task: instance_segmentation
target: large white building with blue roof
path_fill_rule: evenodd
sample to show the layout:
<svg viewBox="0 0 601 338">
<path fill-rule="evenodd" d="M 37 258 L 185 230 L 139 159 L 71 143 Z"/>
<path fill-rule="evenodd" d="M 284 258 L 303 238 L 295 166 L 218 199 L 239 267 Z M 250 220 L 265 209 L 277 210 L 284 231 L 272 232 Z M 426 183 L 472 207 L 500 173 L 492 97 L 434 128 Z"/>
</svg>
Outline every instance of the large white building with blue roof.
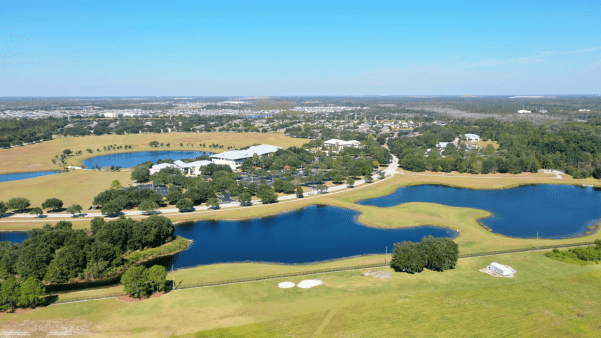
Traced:
<svg viewBox="0 0 601 338">
<path fill-rule="evenodd" d="M 266 154 L 274 153 L 283 147 L 274 146 L 263 144 L 264 145 L 252 146 L 247 149 L 243 150 L 239 150 L 229 151 L 217 154 L 211 155 L 212 162 L 216 164 L 223 164 L 228 165 L 234 170 L 238 169 L 241 165 L 243 160 L 248 158 L 252 158 L 256 154 L 259 156 L 268 155 Z"/>
</svg>

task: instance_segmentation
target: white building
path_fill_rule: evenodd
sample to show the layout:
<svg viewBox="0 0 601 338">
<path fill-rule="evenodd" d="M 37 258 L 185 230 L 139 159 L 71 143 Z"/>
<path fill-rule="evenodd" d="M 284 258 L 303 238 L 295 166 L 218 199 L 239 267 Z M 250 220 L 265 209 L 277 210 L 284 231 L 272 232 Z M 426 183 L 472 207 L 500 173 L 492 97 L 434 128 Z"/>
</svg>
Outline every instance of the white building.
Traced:
<svg viewBox="0 0 601 338">
<path fill-rule="evenodd" d="M 163 169 L 168 168 L 176 168 L 183 172 L 186 175 L 191 175 L 196 176 L 201 174 L 201 168 L 213 162 L 207 160 L 203 160 L 187 163 L 180 160 L 176 160 L 173 164 L 171 163 L 164 163 L 153 165 L 150 169 L 150 173 L 151 175 L 156 173 Z"/>
<path fill-rule="evenodd" d="M 510 268 L 495 262 L 492 262 L 489 266 L 488 268 L 493 271 L 503 276 L 509 276 L 513 273 Z"/>
<path fill-rule="evenodd" d="M 212 162 L 216 164 L 223 164 L 228 165 L 234 170 L 238 169 L 241 165 L 243 160 L 247 158 L 252 158 L 256 154 L 259 156 L 267 155 L 268 154 L 273 153 L 282 148 L 280 147 L 269 145 L 259 145 L 257 146 L 253 146 L 245 150 L 239 150 L 229 151 L 222 153 L 211 155 Z"/>
<path fill-rule="evenodd" d="M 445 148 L 452 142 L 440 142 L 436 144 L 436 147 L 440 149 Z"/>
<path fill-rule="evenodd" d="M 517 113 L 520 114 L 530 114 L 531 112 L 532 111 L 521 109 L 523 110 L 518 110 Z"/>
<path fill-rule="evenodd" d="M 322 144 L 325 146 L 333 146 L 338 147 L 339 151 L 346 147 L 352 147 L 357 148 L 359 147 L 361 143 L 359 141 L 353 140 L 346 141 L 337 139 L 331 139 L 326 141 Z"/>
<path fill-rule="evenodd" d="M 475 134 L 471 134 L 469 133 L 464 135 L 468 142 L 479 142 L 481 137 Z"/>
</svg>

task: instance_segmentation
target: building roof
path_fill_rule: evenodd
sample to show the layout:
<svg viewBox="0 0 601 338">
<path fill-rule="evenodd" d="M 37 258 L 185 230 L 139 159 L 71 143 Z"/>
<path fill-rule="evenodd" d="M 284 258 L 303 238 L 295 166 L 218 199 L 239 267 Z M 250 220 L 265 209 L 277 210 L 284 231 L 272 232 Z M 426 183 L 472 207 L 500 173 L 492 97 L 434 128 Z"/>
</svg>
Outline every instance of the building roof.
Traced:
<svg viewBox="0 0 601 338">
<path fill-rule="evenodd" d="M 507 267 L 498 263 L 494 262 L 492 262 L 489 266 L 489 268 L 493 268 L 497 271 L 498 271 L 503 275 L 508 275 L 512 273 L 512 271 Z"/>
<path fill-rule="evenodd" d="M 162 163 L 160 164 L 154 165 L 150 168 L 153 170 L 161 170 L 169 167 L 173 167 L 177 168 L 178 166 L 176 164 L 168 163 Z"/>
<path fill-rule="evenodd" d="M 464 135 L 466 136 L 464 137 L 469 138 L 480 138 L 479 135 L 468 133 Z"/>
<path fill-rule="evenodd" d="M 173 163 L 176 165 L 181 168 L 189 168 L 205 166 L 213 162 L 206 160 L 201 160 L 193 162 L 187 163 L 184 162 L 180 160 L 177 160 Z"/>
<path fill-rule="evenodd" d="M 355 145 L 360 144 L 360 142 L 355 140 L 351 140 L 347 141 L 338 139 L 331 139 L 324 142 L 325 145 L 343 145 L 341 146 L 350 145 Z"/>
<path fill-rule="evenodd" d="M 438 142 L 440 143 L 436 144 L 436 147 L 441 148 L 446 148 L 449 143 L 452 143 L 450 142 Z"/>
<path fill-rule="evenodd" d="M 214 158 L 228 160 L 239 160 L 253 157 L 254 153 L 260 156 L 275 152 L 283 147 L 274 146 L 263 144 L 264 145 L 253 146 L 245 150 L 239 150 L 229 151 L 217 154 L 212 155 L 209 157 Z"/>
</svg>

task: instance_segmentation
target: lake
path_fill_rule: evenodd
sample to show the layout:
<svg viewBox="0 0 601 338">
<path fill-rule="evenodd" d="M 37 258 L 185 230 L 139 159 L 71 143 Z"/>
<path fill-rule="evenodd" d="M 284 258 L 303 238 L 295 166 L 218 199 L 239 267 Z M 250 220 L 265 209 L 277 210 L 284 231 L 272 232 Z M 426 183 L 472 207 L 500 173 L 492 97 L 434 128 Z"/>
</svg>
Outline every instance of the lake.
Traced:
<svg viewBox="0 0 601 338">
<path fill-rule="evenodd" d="M 358 212 L 331 206 L 311 206 L 302 209 L 283 213 L 272 217 L 258 218 L 242 221 L 202 221 L 176 226 L 175 234 L 195 241 L 188 250 L 161 260 L 161 264 L 168 266 L 173 264 L 175 268 L 191 267 L 203 264 L 246 261 L 288 263 L 305 263 L 368 254 L 383 254 L 388 246 L 388 252 L 392 252 L 393 244 L 404 240 L 419 241 L 424 237 L 430 235 L 437 237 L 455 237 L 457 232 L 446 228 L 427 226 L 397 229 L 374 228 L 365 226 L 357 222 Z M 4 232 L 2 239 L 20 242 L 27 238 L 26 233 L 12 233 Z"/>
<path fill-rule="evenodd" d="M 83 165 L 90 169 L 98 166 L 101 168 L 105 166 L 112 166 L 126 168 L 134 167 L 139 164 L 148 161 L 155 163 L 160 159 L 170 159 L 175 160 L 189 158 L 195 158 L 205 154 L 209 155 L 213 153 L 194 151 L 145 151 L 143 152 L 137 152 L 113 154 L 99 156 L 87 159 L 83 161 Z"/>
<path fill-rule="evenodd" d="M 25 239 L 29 238 L 26 231 L 18 231 L 10 232 L 0 231 L 0 242 L 7 241 L 15 243 L 22 243 Z"/>
<path fill-rule="evenodd" d="M 360 212 L 329 206 L 311 206 L 302 209 L 284 213 L 272 217 L 251 219 L 244 221 L 202 221 L 176 226 L 176 234 L 194 241 L 189 249 L 170 258 L 175 268 L 191 267 L 201 264 L 208 264 L 224 262 L 240 262 L 244 261 L 290 263 L 304 263 L 328 260 L 358 255 L 374 254 L 383 254 L 388 246 L 388 252 L 392 251 L 393 244 L 402 241 L 420 241 L 424 237 L 430 235 L 437 237 L 455 237 L 457 232 L 446 228 L 427 226 L 397 229 L 374 228 L 365 226 L 356 221 Z"/>
<path fill-rule="evenodd" d="M 58 173 L 62 173 L 62 171 L 43 171 L 39 172 L 35 172 L 17 173 L 4 174 L 0 175 L 0 182 L 6 182 L 11 181 L 22 180 L 37 177 L 49 175 Z"/>
<path fill-rule="evenodd" d="M 494 216 L 481 220 L 482 224 L 490 228 L 493 232 L 512 237 L 531 238 L 538 236 L 542 238 L 563 238 L 579 236 L 586 232 L 588 226 L 601 220 L 601 190 L 565 185 L 534 185 L 498 190 L 476 190 L 456 188 L 437 185 L 420 185 L 399 188 L 393 194 L 357 202 L 363 205 L 371 205 L 381 207 L 389 207 L 409 202 L 427 202 L 459 207 L 467 207 L 481 209 L 491 212 Z"/>
</svg>

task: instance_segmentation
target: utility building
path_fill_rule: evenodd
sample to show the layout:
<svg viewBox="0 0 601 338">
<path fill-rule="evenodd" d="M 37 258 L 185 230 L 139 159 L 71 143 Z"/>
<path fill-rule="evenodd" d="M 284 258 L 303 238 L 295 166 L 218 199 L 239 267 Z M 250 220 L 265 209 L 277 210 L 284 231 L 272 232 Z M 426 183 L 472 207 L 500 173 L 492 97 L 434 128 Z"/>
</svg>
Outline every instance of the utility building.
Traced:
<svg viewBox="0 0 601 338">
<path fill-rule="evenodd" d="M 495 262 L 492 262 L 489 266 L 488 268 L 493 271 L 503 276 L 509 276 L 513 273 L 510 268 Z"/>
</svg>

